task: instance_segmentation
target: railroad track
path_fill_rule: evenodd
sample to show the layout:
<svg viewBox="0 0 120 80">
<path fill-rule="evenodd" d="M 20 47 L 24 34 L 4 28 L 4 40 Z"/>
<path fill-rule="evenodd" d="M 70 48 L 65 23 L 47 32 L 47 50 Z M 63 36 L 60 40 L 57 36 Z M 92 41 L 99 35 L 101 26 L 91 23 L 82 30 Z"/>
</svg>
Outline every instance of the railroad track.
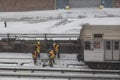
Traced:
<svg viewBox="0 0 120 80">
<path fill-rule="evenodd" d="M 0 64 L 27 64 L 32 62 L 34 60 L 31 58 L 0 58 Z M 46 59 L 42 58 L 37 60 L 37 61 L 41 62 L 39 61 L 44 62 L 46 61 L 46 62 L 50 59 L 48 58 L 44 58 Z M 72 61 L 76 61 L 76 59 L 61 59 L 59 60 Z M 59 59 L 54 59 L 57 60 Z"/>
<path fill-rule="evenodd" d="M 7 76 L 14 77 L 35 77 L 50 78 L 62 78 L 73 79 L 77 78 L 75 79 L 84 79 L 82 78 L 89 79 L 109 79 L 120 80 L 120 70 L 103 70 L 87 69 L 81 69 L 65 68 L 52 68 L 48 67 L 44 68 L 36 67 L 0 67 L 0 76 L 9 77 Z"/>
</svg>

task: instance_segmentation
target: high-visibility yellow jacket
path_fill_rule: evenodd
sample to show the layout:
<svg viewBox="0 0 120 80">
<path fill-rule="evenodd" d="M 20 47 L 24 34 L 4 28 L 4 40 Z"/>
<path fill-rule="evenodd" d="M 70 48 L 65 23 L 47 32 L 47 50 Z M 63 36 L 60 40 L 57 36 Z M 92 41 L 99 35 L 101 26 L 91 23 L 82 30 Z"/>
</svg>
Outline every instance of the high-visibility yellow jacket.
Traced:
<svg viewBox="0 0 120 80">
<path fill-rule="evenodd" d="M 32 54 L 32 56 L 33 58 L 37 58 L 37 52 L 35 50 Z"/>
<path fill-rule="evenodd" d="M 40 53 L 40 49 L 41 49 L 40 45 L 36 44 L 35 47 L 35 51 L 36 49 L 37 53 Z"/>
<path fill-rule="evenodd" d="M 59 45 L 57 44 L 55 48 L 55 52 L 56 50 L 58 53 L 59 49 Z"/>
<path fill-rule="evenodd" d="M 53 45 L 54 51 L 57 51 L 55 52 L 59 51 L 59 46 L 60 45 L 57 44 Z"/>
<path fill-rule="evenodd" d="M 55 54 L 53 50 L 50 50 L 49 53 L 49 57 L 51 58 L 55 58 Z"/>
</svg>

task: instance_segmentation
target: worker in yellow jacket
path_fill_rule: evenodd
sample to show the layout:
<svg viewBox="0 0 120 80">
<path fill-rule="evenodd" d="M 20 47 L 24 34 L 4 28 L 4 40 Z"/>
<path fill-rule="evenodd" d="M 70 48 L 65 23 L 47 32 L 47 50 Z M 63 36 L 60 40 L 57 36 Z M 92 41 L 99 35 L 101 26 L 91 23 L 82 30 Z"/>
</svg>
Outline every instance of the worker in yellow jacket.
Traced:
<svg viewBox="0 0 120 80">
<path fill-rule="evenodd" d="M 35 49 L 37 53 L 37 57 L 40 58 L 40 52 L 41 48 L 40 41 L 39 41 L 35 44 L 35 48 L 34 51 Z"/>
<path fill-rule="evenodd" d="M 50 50 L 49 50 L 48 54 L 49 58 L 49 62 L 51 67 L 53 67 L 53 63 L 55 63 L 54 57 L 55 59 L 55 54 L 53 49 L 52 49 Z"/>
<path fill-rule="evenodd" d="M 53 47 L 55 54 L 56 56 L 57 54 L 57 58 L 60 58 L 60 47 L 58 43 L 53 43 Z"/>
</svg>

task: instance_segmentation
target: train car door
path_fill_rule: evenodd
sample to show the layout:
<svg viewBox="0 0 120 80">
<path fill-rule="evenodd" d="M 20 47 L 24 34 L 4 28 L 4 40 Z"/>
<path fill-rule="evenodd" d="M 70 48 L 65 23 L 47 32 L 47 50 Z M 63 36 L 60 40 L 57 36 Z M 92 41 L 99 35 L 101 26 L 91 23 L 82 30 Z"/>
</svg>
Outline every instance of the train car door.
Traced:
<svg viewBox="0 0 120 80">
<path fill-rule="evenodd" d="M 105 43 L 105 61 L 109 61 L 112 60 L 112 40 L 106 40 Z"/>
<path fill-rule="evenodd" d="M 120 43 L 117 39 L 116 41 L 113 41 L 113 60 L 120 60 Z"/>
</svg>

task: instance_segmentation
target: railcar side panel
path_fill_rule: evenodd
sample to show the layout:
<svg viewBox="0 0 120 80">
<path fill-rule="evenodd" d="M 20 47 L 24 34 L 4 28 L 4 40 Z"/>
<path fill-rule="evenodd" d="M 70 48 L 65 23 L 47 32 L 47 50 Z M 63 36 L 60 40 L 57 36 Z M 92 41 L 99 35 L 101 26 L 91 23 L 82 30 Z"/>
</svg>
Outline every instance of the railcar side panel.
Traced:
<svg viewBox="0 0 120 80">
<path fill-rule="evenodd" d="M 106 40 L 105 43 L 105 61 L 111 61 L 112 59 L 112 48 L 113 48 L 112 44 L 112 40 Z"/>
<path fill-rule="evenodd" d="M 87 63 L 90 67 L 103 68 L 116 69 L 120 69 L 119 64 L 120 66 L 120 25 L 92 25 L 86 24 L 84 25 L 83 26 L 81 30 L 80 38 L 82 42 L 81 43 L 81 53 L 79 53 L 83 55 L 79 56 L 80 59 L 82 56 L 83 59 L 80 60 L 82 60 Z"/>
<path fill-rule="evenodd" d="M 88 40 L 90 41 L 85 41 L 84 45 L 85 43 L 84 56 L 84 61 L 88 61 L 86 62 L 92 61 L 96 61 L 96 62 L 100 61 L 100 62 L 104 61 L 104 41 L 102 40 Z M 90 45 L 90 48 L 85 48 L 89 46 L 89 45 L 87 45 L 87 42 L 91 42 L 89 43 Z M 88 49 L 90 50 L 85 50 Z"/>
<path fill-rule="evenodd" d="M 113 43 L 113 60 L 120 60 L 120 41 L 118 40 L 114 40 Z"/>
</svg>

